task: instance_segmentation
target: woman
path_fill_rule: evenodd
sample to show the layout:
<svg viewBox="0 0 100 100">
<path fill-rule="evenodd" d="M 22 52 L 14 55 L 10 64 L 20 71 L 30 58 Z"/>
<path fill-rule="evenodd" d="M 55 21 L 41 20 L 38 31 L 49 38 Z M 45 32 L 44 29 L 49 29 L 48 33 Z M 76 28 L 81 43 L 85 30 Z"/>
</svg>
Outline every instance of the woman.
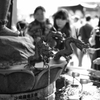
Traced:
<svg viewBox="0 0 100 100">
<path fill-rule="evenodd" d="M 54 30 L 58 32 L 57 33 L 61 35 L 62 38 L 55 38 L 55 39 L 57 43 L 58 44 L 54 47 L 58 50 L 60 50 L 64 49 L 64 40 L 69 37 L 71 37 L 72 33 L 71 35 L 71 28 L 70 24 L 69 17 L 68 13 L 66 9 L 61 9 L 57 11 L 53 16 L 53 27 L 56 29 Z M 64 86 L 64 79 L 61 77 L 60 76 L 58 80 L 57 78 L 56 85 L 56 87 L 57 91 L 63 88 Z M 66 82 L 66 84 L 69 84 L 69 82 Z"/>
<path fill-rule="evenodd" d="M 38 6 L 34 11 L 33 17 L 34 15 L 34 21 L 29 24 L 28 29 L 28 34 L 32 36 L 35 41 L 36 42 L 40 40 L 41 38 L 41 36 L 45 35 L 47 30 L 47 26 L 51 24 L 50 23 L 48 19 L 46 18 L 45 17 L 45 13 L 46 13 L 45 9 L 41 6 Z"/>
<path fill-rule="evenodd" d="M 65 9 L 61 9 L 57 11 L 53 16 L 53 21 L 54 25 L 53 25 L 56 30 L 56 32 L 57 30 L 60 35 L 61 33 L 62 38 L 65 39 L 66 39 L 66 38 L 71 36 L 71 29 L 69 20 L 69 16 L 67 10 Z M 57 43 L 56 48 L 61 50 L 62 49 L 64 48 L 64 41 L 61 39 L 62 40 L 56 39 Z"/>
</svg>

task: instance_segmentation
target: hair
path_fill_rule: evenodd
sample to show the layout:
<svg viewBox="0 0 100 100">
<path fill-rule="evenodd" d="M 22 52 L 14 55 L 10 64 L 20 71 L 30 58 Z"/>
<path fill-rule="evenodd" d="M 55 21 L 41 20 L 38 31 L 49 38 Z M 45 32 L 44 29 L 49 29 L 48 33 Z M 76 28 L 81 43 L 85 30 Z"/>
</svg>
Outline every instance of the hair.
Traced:
<svg viewBox="0 0 100 100">
<path fill-rule="evenodd" d="M 46 11 L 44 7 L 40 6 L 38 6 L 34 11 L 34 13 L 35 15 L 38 10 L 42 10 L 44 13 Z"/>
<path fill-rule="evenodd" d="M 76 16 L 75 14 L 74 19 L 76 22 L 80 20 L 80 18 L 77 14 Z"/>
<path fill-rule="evenodd" d="M 90 21 L 91 20 L 91 16 L 89 15 L 86 16 L 86 21 Z"/>
<path fill-rule="evenodd" d="M 24 29 L 27 25 L 26 22 L 22 21 L 18 21 L 16 24 L 17 31 L 18 30 Z"/>
<path fill-rule="evenodd" d="M 68 20 L 69 17 L 68 12 L 66 9 L 61 9 L 57 11 L 53 16 L 55 19 L 59 19 Z"/>
<path fill-rule="evenodd" d="M 53 16 L 54 27 L 57 29 L 59 28 L 56 24 L 56 19 L 68 20 L 68 22 L 66 22 L 65 29 L 64 27 L 63 31 L 66 31 L 66 33 L 69 33 L 67 34 L 69 37 L 70 33 L 68 31 L 70 31 L 71 28 L 70 27 L 69 17 L 68 12 L 66 9 L 61 9 L 57 11 Z"/>
</svg>

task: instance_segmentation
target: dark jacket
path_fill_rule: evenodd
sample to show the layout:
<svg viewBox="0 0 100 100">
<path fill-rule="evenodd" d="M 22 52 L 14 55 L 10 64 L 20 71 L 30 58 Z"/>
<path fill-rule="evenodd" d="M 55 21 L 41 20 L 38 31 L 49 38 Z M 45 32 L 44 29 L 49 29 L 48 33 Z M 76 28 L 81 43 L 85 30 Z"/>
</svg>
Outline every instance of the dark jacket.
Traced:
<svg viewBox="0 0 100 100">
<path fill-rule="evenodd" d="M 89 44 L 89 39 L 92 31 L 93 29 L 93 27 L 89 24 L 88 23 L 84 25 L 80 28 L 79 32 L 79 36 L 80 36 L 82 41 L 87 44 L 88 42 Z"/>
<path fill-rule="evenodd" d="M 39 21 L 35 20 L 29 24 L 28 28 L 28 32 L 33 38 L 42 37 L 40 36 L 45 35 L 46 25 L 50 24 L 49 20 L 47 19 L 46 21 L 42 23 L 43 22 L 37 22 Z"/>
</svg>

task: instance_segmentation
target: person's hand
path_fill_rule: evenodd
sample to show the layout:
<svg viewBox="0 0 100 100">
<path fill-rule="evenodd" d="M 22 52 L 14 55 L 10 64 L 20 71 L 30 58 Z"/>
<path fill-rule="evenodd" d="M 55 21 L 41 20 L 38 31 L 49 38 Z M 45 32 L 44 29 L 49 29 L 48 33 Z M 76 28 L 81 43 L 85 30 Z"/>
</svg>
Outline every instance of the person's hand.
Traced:
<svg viewBox="0 0 100 100">
<path fill-rule="evenodd" d="M 93 60 L 93 63 L 99 65 L 100 65 L 100 58 L 95 58 L 97 59 Z"/>
</svg>

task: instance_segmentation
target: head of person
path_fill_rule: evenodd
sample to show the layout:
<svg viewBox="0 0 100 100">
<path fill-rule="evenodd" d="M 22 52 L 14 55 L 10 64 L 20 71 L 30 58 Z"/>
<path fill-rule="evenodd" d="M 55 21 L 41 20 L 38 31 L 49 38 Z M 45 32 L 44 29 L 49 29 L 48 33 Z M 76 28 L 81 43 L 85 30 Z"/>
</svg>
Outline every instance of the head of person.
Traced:
<svg viewBox="0 0 100 100">
<path fill-rule="evenodd" d="M 91 21 L 91 16 L 90 15 L 86 15 L 86 20 L 87 22 Z"/>
<path fill-rule="evenodd" d="M 45 20 L 45 13 L 46 11 L 44 7 L 40 6 L 38 6 L 34 11 L 34 19 L 40 22 L 46 21 Z"/>
<path fill-rule="evenodd" d="M 16 27 L 18 31 L 24 30 L 27 25 L 28 24 L 24 21 L 19 21 L 16 23 Z"/>
<path fill-rule="evenodd" d="M 55 28 L 62 28 L 67 24 L 69 24 L 69 18 L 68 11 L 65 9 L 61 9 L 59 10 L 53 15 L 54 25 Z"/>
<path fill-rule="evenodd" d="M 80 19 L 81 18 L 77 15 L 75 15 L 74 18 L 74 22 L 78 22 Z"/>
</svg>

